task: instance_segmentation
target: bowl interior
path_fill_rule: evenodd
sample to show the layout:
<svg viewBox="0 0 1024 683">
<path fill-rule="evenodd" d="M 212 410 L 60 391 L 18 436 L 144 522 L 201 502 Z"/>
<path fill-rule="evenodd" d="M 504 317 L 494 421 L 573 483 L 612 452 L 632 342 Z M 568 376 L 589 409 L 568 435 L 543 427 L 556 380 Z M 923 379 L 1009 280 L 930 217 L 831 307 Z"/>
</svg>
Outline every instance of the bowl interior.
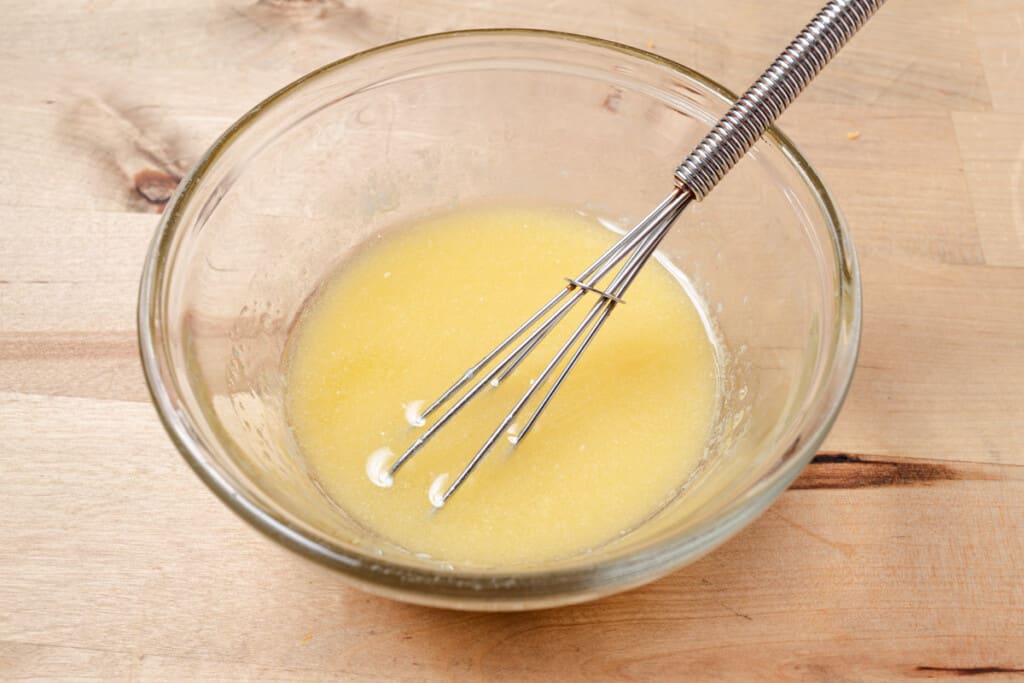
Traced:
<svg viewBox="0 0 1024 683">
<path fill-rule="evenodd" d="M 519 201 L 567 206 L 625 228 L 639 219 L 671 189 L 674 167 L 730 104 L 727 92 L 697 74 L 649 55 L 589 39 L 534 31 L 450 33 L 377 49 L 321 69 L 265 101 L 226 133 L 186 181 L 166 213 L 147 265 L 140 305 L 141 342 L 148 381 L 165 422 L 189 461 L 220 495 L 259 527 L 362 581 L 404 597 L 448 604 L 494 599 L 567 601 L 652 577 L 706 550 L 763 508 L 813 453 L 835 415 L 851 373 L 859 320 L 855 266 L 841 223 L 822 185 L 783 137 L 773 132 L 754 148 L 707 200 L 688 209 L 661 248 L 661 258 L 683 271 L 704 302 L 723 351 L 726 386 L 718 431 L 705 467 L 686 492 L 703 503 L 697 513 L 669 509 L 643 528 L 600 551 L 536 567 L 452 569 L 413 557 L 356 525 L 319 491 L 292 442 L 284 412 L 282 362 L 287 337 L 306 299 L 356 246 L 412 219 L 475 203 Z"/>
</svg>

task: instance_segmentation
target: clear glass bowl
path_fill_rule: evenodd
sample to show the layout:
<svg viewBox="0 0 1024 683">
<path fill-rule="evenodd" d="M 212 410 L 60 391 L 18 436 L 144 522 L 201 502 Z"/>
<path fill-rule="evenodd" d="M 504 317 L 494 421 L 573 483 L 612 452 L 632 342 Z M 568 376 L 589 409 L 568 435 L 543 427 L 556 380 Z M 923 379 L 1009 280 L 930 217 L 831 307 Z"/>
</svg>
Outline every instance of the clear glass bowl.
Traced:
<svg viewBox="0 0 1024 683">
<path fill-rule="evenodd" d="M 167 430 L 190 465 L 223 501 L 267 536 L 334 569 L 366 590 L 413 602 L 466 609 L 521 609 L 584 601 L 649 581 L 701 556 L 748 523 L 791 483 L 815 452 L 838 413 L 854 368 L 860 329 L 859 278 L 849 233 L 821 180 L 785 137 L 771 130 L 704 203 L 690 207 L 664 243 L 661 255 L 686 272 L 707 305 L 722 344 L 727 388 L 707 465 L 684 495 L 701 506 L 670 506 L 641 528 L 594 552 L 533 567 L 464 571 L 397 551 L 345 517 L 321 492 L 292 443 L 283 407 L 282 355 L 289 331 L 308 296 L 358 244 L 414 217 L 478 202 L 523 200 L 574 207 L 622 225 L 632 224 L 669 191 L 674 167 L 727 108 L 735 96 L 703 75 L 652 54 L 586 37 L 538 31 L 500 30 L 439 34 L 380 47 L 330 64 L 300 79 L 259 104 L 229 129 L 200 160 L 168 206 L 144 266 L 139 305 L 140 350 L 152 397 Z"/>
</svg>

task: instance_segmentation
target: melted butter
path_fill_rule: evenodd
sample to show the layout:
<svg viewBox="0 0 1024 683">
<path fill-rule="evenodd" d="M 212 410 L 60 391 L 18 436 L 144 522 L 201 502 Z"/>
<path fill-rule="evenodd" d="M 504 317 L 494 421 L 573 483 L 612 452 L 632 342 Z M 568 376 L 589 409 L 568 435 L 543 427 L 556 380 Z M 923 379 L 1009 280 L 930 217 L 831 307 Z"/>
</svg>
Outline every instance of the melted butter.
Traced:
<svg viewBox="0 0 1024 683">
<path fill-rule="evenodd" d="M 417 424 L 418 411 L 552 296 L 567 276 L 576 276 L 617 238 L 590 219 L 564 211 L 496 207 L 450 214 L 399 230 L 363 248 L 322 286 L 301 317 L 289 345 L 287 408 L 296 440 L 324 491 L 357 521 L 397 546 L 459 566 L 531 565 L 596 548 L 643 522 L 673 497 L 701 461 L 715 419 L 718 387 L 715 349 L 696 306 L 677 279 L 656 261 L 648 264 L 528 436 L 515 447 L 505 436 L 441 511 L 431 504 L 463 467 L 547 363 L 596 298 L 588 294 L 568 319 L 499 388 L 488 387 L 389 481 L 386 467 L 424 431 Z M 529 405 L 509 431 L 512 436 L 529 415 Z"/>
</svg>

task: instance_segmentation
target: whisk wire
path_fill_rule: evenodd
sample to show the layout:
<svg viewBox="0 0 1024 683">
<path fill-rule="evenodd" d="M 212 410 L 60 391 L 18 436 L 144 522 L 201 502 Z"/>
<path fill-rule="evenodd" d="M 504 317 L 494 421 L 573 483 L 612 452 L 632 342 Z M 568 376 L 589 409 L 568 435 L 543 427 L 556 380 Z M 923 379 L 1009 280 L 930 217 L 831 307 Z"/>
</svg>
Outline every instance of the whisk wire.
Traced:
<svg viewBox="0 0 1024 683">
<path fill-rule="evenodd" d="M 525 437 L 588 347 L 617 304 L 624 303 L 621 297 L 639 274 L 640 270 L 653 254 L 677 217 L 693 198 L 687 193 L 683 197 L 677 212 L 669 217 L 642 243 L 637 251 L 620 273 L 621 281 L 617 288 L 613 283 L 607 295 L 594 306 L 602 312 L 582 342 L 519 432 L 513 439 L 514 444 L 520 443 Z"/>
<path fill-rule="evenodd" d="M 440 497 L 431 499 L 435 506 L 441 507 L 476 468 L 535 395 L 545 384 L 569 353 L 573 352 L 567 363 L 519 433 L 509 437 L 513 445 L 522 441 L 582 355 L 602 325 L 645 263 L 653 253 L 673 222 L 693 197 L 687 192 L 676 188 L 658 207 L 627 234 L 629 240 L 622 240 L 610 251 L 610 258 L 597 269 L 590 268 L 590 279 L 581 286 L 571 281 L 564 292 L 575 286 L 574 295 L 458 401 L 407 451 L 396 462 L 392 469 L 392 474 L 435 432 L 489 382 L 493 384 L 496 375 L 506 377 L 588 291 L 599 294 L 599 299 L 513 407 Z M 627 261 L 603 291 L 595 285 L 623 260 Z M 529 319 L 535 322 L 542 316 L 535 315 Z"/>
<path fill-rule="evenodd" d="M 676 217 L 690 195 L 676 188 L 650 213 L 577 278 L 585 281 L 589 288 L 579 288 L 571 283 L 542 307 L 508 337 L 467 371 L 418 417 L 422 423 L 432 411 L 446 403 L 506 349 L 542 320 L 536 328 L 464 394 L 460 397 L 397 458 L 388 470 L 389 479 L 475 396 L 498 377 L 507 375 L 569 312 L 587 292 L 591 290 L 621 262 L 635 252 L 638 241 L 642 242 L 666 222 L 669 217 Z M 444 501 L 461 484 L 468 472 L 464 471 L 444 496 Z M 539 378 L 531 388 L 527 400 L 542 382 Z M 470 472 L 479 462 L 482 455 L 471 460 Z M 496 440 L 489 440 L 483 454 L 490 450 Z M 570 294 L 569 300 L 557 305 Z M 610 287 L 617 286 L 618 277 Z"/>
</svg>

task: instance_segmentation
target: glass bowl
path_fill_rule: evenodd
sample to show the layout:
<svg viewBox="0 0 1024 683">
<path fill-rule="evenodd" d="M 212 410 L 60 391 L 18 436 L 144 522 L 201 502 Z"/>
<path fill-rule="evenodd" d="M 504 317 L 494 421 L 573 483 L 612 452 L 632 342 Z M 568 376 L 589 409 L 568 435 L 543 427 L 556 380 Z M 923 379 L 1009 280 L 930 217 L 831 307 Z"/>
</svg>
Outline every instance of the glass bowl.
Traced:
<svg viewBox="0 0 1024 683">
<path fill-rule="evenodd" d="M 264 100 L 225 132 L 195 166 L 167 207 L 145 263 L 138 310 L 140 352 L 151 395 L 167 431 L 192 468 L 227 505 L 265 534 L 372 592 L 417 603 L 467 609 L 524 609 L 583 601 L 645 583 L 699 557 L 749 523 L 789 485 L 815 453 L 839 411 L 854 369 L 860 326 L 859 278 L 850 237 L 830 195 L 814 171 L 784 136 L 773 129 L 704 202 L 690 207 L 662 245 L 661 258 L 681 268 L 703 299 L 721 346 L 725 390 L 706 464 L 686 489 L 687 506 L 670 505 L 651 521 L 601 549 L 537 566 L 464 570 L 395 549 L 349 519 L 322 494 L 292 442 L 284 410 L 282 360 L 288 334 L 307 298 L 354 248 L 413 218 L 485 201 L 523 201 L 569 206 L 620 226 L 632 225 L 672 188 L 672 170 L 735 99 L 729 91 L 699 73 L 649 53 L 588 37 L 530 30 L 480 30 L 431 35 L 372 49 L 320 68 Z"/>
</svg>

